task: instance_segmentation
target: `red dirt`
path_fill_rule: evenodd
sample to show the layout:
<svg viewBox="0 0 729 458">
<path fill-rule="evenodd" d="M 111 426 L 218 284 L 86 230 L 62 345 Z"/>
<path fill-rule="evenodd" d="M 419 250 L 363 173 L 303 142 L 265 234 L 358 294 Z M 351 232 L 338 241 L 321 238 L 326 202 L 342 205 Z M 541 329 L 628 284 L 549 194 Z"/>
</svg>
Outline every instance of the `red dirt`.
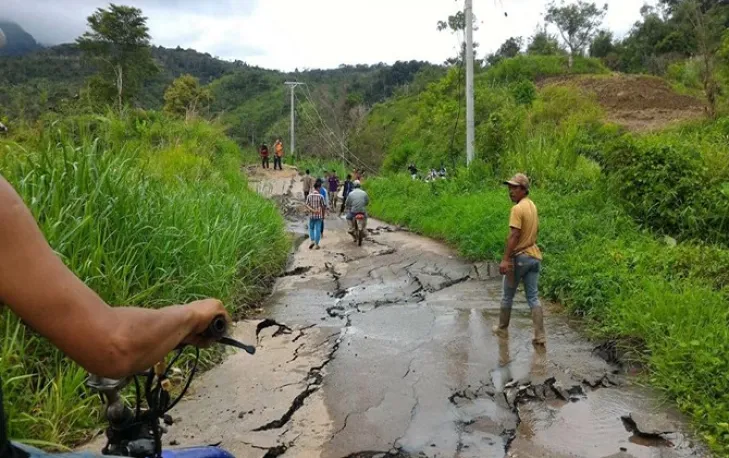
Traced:
<svg viewBox="0 0 729 458">
<path fill-rule="evenodd" d="M 697 98 L 676 93 L 664 80 L 656 77 L 641 75 L 626 75 L 616 74 L 608 76 L 567 76 L 544 79 L 539 83 L 540 87 L 555 85 L 572 85 L 588 93 L 594 94 L 606 113 L 608 121 L 621 125 L 632 131 L 648 131 L 661 129 L 675 123 L 699 118 L 705 115 L 705 104 Z"/>
</svg>

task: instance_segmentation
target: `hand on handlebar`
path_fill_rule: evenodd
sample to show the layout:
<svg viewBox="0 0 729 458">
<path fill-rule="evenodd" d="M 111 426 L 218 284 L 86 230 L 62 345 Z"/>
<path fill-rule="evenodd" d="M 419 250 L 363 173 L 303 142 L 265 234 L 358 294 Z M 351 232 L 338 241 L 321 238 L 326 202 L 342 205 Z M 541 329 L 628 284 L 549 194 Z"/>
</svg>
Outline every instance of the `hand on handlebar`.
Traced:
<svg viewBox="0 0 729 458">
<path fill-rule="evenodd" d="M 225 309 L 221 301 L 214 299 L 207 299 L 203 300 L 195 301 L 184 306 L 191 309 L 194 319 L 194 324 L 193 331 L 181 343 L 202 348 L 210 347 L 219 339 L 214 337 L 207 337 L 203 335 L 215 318 L 222 315 L 228 323 L 233 322 Z"/>
</svg>

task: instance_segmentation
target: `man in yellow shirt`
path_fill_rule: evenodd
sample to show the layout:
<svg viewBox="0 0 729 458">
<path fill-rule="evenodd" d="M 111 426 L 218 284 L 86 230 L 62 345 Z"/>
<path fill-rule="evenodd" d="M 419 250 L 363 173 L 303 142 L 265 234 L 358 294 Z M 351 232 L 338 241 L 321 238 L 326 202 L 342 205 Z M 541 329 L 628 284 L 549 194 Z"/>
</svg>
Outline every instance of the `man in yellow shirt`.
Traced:
<svg viewBox="0 0 729 458">
<path fill-rule="evenodd" d="M 506 243 L 506 248 L 500 266 L 500 273 L 504 275 L 499 324 L 494 327 L 494 332 L 501 337 L 507 337 L 513 300 L 519 283 L 523 281 L 528 305 L 531 310 L 534 329 L 534 337 L 533 341 L 535 345 L 544 345 L 546 341 L 542 308 L 539 301 L 538 288 L 538 281 L 541 268 L 542 254 L 536 243 L 537 239 L 539 222 L 537 208 L 528 196 L 529 192 L 529 178 L 523 174 L 517 174 L 509 180 L 504 182 L 508 187 L 510 198 L 515 204 L 511 210 L 509 221 L 510 233 Z"/>
</svg>

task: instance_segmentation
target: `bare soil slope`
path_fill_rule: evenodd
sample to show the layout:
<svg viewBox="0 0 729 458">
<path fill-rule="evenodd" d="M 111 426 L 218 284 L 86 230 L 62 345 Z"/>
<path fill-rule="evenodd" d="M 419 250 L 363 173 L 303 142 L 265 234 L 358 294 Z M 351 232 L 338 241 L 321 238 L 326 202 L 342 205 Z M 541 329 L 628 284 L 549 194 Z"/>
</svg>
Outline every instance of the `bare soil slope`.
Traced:
<svg viewBox="0 0 729 458">
<path fill-rule="evenodd" d="M 596 96 L 598 101 L 605 111 L 608 121 L 621 125 L 632 131 L 648 131 L 662 129 L 672 124 L 702 117 L 705 113 L 705 104 L 697 98 L 676 93 L 664 79 L 643 75 L 614 74 L 606 76 L 566 76 L 545 79 L 539 83 L 540 88 L 551 85 L 571 85 Z"/>
</svg>

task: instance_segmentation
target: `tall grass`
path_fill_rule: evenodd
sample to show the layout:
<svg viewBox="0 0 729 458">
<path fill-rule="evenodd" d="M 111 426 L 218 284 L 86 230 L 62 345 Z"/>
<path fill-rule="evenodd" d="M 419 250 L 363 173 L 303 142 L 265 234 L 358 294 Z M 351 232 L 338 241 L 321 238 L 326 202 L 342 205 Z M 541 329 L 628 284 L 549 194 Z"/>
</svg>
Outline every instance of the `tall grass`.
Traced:
<svg viewBox="0 0 729 458">
<path fill-rule="evenodd" d="M 274 206 L 248 190 L 245 178 L 239 174 L 239 150 L 213 126 L 202 123 L 185 124 L 154 115 L 136 113 L 121 117 L 98 117 L 68 120 L 45 127 L 34 142 L 0 144 L 0 173 L 10 181 L 28 204 L 49 242 L 68 267 L 112 305 L 138 305 L 157 307 L 204 297 L 220 297 L 234 315 L 263 296 L 266 282 L 281 269 L 288 248 L 282 221 Z M 83 391 L 84 373 L 5 311 L 0 326 L 0 373 L 3 377 L 11 437 L 42 445 L 53 444 L 57 447 L 75 443 L 96 420 L 95 401 Z"/>
</svg>

